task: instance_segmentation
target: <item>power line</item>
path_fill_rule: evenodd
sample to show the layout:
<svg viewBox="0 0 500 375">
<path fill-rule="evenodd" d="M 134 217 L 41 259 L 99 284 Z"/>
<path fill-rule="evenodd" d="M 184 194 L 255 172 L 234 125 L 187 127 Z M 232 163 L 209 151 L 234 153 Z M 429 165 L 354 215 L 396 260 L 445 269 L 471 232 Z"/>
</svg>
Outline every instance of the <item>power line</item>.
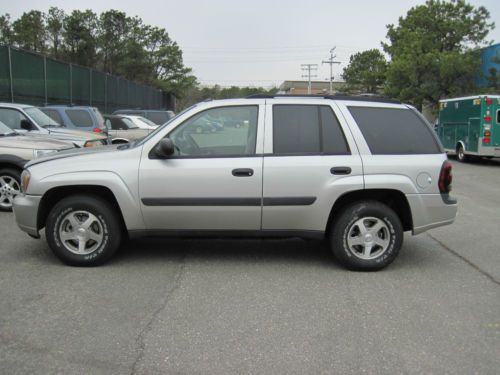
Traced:
<svg viewBox="0 0 500 375">
<path fill-rule="evenodd" d="M 301 64 L 301 70 L 306 71 L 307 71 L 307 74 L 306 75 L 302 75 L 303 78 L 308 78 L 308 93 L 310 96 L 311 92 L 311 78 L 317 78 L 317 75 L 312 75 L 312 71 L 317 71 L 318 69 L 318 64 Z"/>
<path fill-rule="evenodd" d="M 324 64 L 326 64 L 325 63 L 330 65 L 330 75 L 329 79 L 330 83 L 329 90 L 330 95 L 334 94 L 333 93 L 333 66 L 334 64 L 338 64 L 342 63 L 339 61 L 335 61 L 336 55 L 334 55 L 334 52 L 336 48 L 336 46 L 334 46 L 330 51 L 330 59 L 325 61 L 325 60 L 321 62 Z"/>
</svg>

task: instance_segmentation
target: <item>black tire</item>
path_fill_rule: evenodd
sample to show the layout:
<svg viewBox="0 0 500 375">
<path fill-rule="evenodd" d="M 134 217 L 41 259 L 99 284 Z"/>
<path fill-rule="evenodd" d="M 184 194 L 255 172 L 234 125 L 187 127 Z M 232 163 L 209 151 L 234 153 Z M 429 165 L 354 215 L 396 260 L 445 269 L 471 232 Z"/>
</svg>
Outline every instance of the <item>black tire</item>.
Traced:
<svg viewBox="0 0 500 375">
<path fill-rule="evenodd" d="M 457 157 L 458 161 L 462 162 L 466 162 L 469 161 L 469 156 L 465 154 L 465 152 L 463 147 L 460 143 L 457 147 L 456 152 Z"/>
<path fill-rule="evenodd" d="M 375 271 L 385 268 L 397 257 L 403 242 L 403 227 L 397 214 L 385 204 L 375 201 L 359 201 L 345 208 L 337 219 L 333 223 L 330 240 L 332 252 L 342 265 L 351 270 L 364 271 Z M 368 241 L 358 245 L 351 245 L 356 241 Z M 363 236 L 360 226 L 367 230 Z M 364 252 L 365 248 L 369 248 L 368 253 Z M 380 246 L 379 242 L 385 244 Z M 377 231 L 378 226 L 382 227 Z"/>
<path fill-rule="evenodd" d="M 48 243 L 53 252 L 60 260 L 66 264 L 74 266 L 97 266 L 102 264 L 111 258 L 120 246 L 122 234 L 121 222 L 115 208 L 106 201 L 95 196 L 85 195 L 75 195 L 63 199 L 56 204 L 49 213 L 46 224 L 46 235 Z M 99 243 L 89 238 L 84 241 L 86 247 L 88 243 L 95 246 L 90 246 L 92 251 L 85 254 L 77 254 L 71 251 L 70 247 L 74 245 L 77 247 L 80 241 L 75 245 L 75 241 L 71 240 L 63 242 L 61 239 L 61 233 L 64 225 L 72 226 L 67 218 L 72 214 L 81 215 L 85 218 L 85 213 L 89 214 L 89 219 L 92 214 L 96 220 L 91 224 L 99 230 L 92 233 L 102 236 L 102 242 Z M 81 229 L 72 228 L 74 233 Z M 91 247 L 95 247 L 94 251 Z"/>
<path fill-rule="evenodd" d="M 11 168 L 2 168 L 0 171 L 0 181 L 15 180 L 15 184 L 14 189 L 10 186 L 4 186 L 3 183 L 0 183 L 0 211 L 7 212 L 12 211 L 12 205 L 11 201 L 15 195 L 16 195 L 20 192 L 21 180 L 21 171 Z"/>
</svg>

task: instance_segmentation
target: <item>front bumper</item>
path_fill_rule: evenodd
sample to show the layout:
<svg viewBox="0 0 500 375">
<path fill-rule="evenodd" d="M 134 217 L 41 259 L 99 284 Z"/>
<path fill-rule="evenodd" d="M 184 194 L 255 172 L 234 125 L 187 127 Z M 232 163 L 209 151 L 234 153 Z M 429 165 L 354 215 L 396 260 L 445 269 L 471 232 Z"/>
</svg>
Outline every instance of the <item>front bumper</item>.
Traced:
<svg viewBox="0 0 500 375">
<path fill-rule="evenodd" d="M 39 238 L 39 232 L 37 226 L 37 222 L 38 210 L 41 199 L 41 196 L 28 195 L 20 194 L 15 197 L 13 205 L 13 211 L 15 216 L 16 222 L 20 229 L 27 233 L 31 236 Z"/>
<path fill-rule="evenodd" d="M 445 201 L 440 194 L 407 194 L 406 196 L 412 213 L 413 227 L 412 233 L 415 235 L 426 231 L 430 229 L 446 225 L 453 223 L 456 217 L 458 209 L 458 205 L 456 200 L 449 198 Z"/>
</svg>

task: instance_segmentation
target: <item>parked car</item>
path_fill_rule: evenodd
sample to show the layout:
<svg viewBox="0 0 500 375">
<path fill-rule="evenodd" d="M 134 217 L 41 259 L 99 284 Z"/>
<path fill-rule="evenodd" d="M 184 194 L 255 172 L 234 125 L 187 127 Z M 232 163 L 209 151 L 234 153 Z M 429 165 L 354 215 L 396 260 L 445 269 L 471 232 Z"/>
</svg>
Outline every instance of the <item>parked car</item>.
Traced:
<svg viewBox="0 0 500 375">
<path fill-rule="evenodd" d="M 151 121 L 141 116 L 127 115 L 119 115 L 130 120 L 139 128 L 142 129 L 154 130 L 155 129 L 159 126 Z"/>
<path fill-rule="evenodd" d="M 126 117 L 117 115 L 104 115 L 105 122 L 105 126 L 107 127 L 110 140 L 112 144 L 121 144 L 140 139 L 144 138 L 147 135 L 153 130 L 151 129 L 142 129 L 137 126 L 134 122 Z"/>
<path fill-rule="evenodd" d="M 60 106 L 50 105 L 52 106 L 40 107 L 40 110 L 59 124 L 70 129 L 75 129 L 97 133 L 106 133 L 107 130 L 104 123 L 104 119 L 98 108 L 87 106 Z"/>
<path fill-rule="evenodd" d="M 46 155 L 52 152 L 71 149 L 76 147 L 72 143 L 41 137 L 33 137 L 19 134 L 12 130 L 0 121 L 0 211 L 10 211 L 15 196 L 21 192 L 21 174 L 26 162 L 34 158 Z"/>
<path fill-rule="evenodd" d="M 175 116 L 175 112 L 168 110 L 157 110 L 125 109 L 120 109 L 122 110 L 117 110 L 112 113 L 115 115 L 136 115 L 144 117 L 152 121 L 157 125 L 161 125 L 165 123 Z"/>
<path fill-rule="evenodd" d="M 45 227 L 46 238 L 54 254 L 67 264 L 83 266 L 99 265 L 109 259 L 119 247 L 124 236 L 135 237 L 148 235 L 297 237 L 325 239 L 340 262 L 350 269 L 377 270 L 389 265 L 396 257 L 403 243 L 403 232 L 410 231 L 415 234 L 454 222 L 458 203 L 450 194 L 452 176 L 450 164 L 438 138 L 424 118 L 413 107 L 385 99 L 335 96 L 324 98 L 270 97 L 204 102 L 194 106 L 140 141 L 120 146 L 89 150 L 84 154 L 53 155 L 29 162 L 23 173 L 23 193 L 14 199 L 14 211 L 19 227 L 32 236 L 39 237 L 39 231 Z M 198 118 L 238 117 L 247 121 L 246 127 L 227 128 L 215 133 L 196 133 Z"/>
<path fill-rule="evenodd" d="M 92 147 L 106 145 L 108 141 L 106 136 L 82 131 L 65 128 L 44 113 L 36 107 L 22 104 L 4 103 L 0 103 L 0 121 L 13 130 L 19 133 L 28 131 L 30 135 L 37 136 L 48 137 L 54 139 L 69 141 L 80 147 Z"/>
</svg>

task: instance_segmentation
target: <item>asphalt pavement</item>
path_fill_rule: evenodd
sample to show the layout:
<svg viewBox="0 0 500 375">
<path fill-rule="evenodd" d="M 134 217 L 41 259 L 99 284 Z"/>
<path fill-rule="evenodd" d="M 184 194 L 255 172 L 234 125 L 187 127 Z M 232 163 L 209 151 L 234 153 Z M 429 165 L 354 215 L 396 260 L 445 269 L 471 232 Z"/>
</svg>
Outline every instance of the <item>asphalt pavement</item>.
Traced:
<svg viewBox="0 0 500 375">
<path fill-rule="evenodd" d="M 0 374 L 292 374 L 445 374 L 499 374 L 500 363 L 500 161 L 463 164 L 452 161 L 454 168 L 454 195 L 459 199 L 460 209 L 456 223 L 415 237 L 407 235 L 400 255 L 390 267 L 378 273 L 351 272 L 341 268 L 318 242 L 301 240 L 221 240 L 149 239 L 131 242 L 107 265 L 97 268 L 74 268 L 62 265 L 50 252 L 44 240 L 34 240 L 18 230 L 11 214 L 0 213 Z"/>
</svg>

